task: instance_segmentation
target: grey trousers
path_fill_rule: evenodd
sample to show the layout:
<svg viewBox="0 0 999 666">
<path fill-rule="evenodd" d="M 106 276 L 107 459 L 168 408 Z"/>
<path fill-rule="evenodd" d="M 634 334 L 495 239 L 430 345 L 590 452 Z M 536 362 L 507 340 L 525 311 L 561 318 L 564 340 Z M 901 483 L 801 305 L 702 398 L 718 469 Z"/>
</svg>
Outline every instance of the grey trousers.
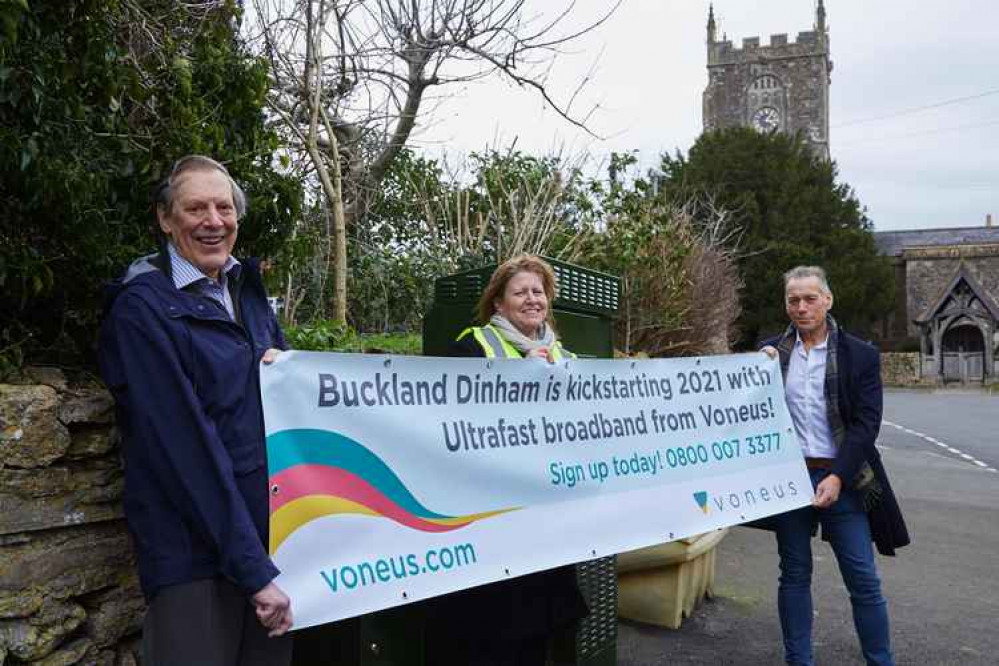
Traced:
<svg viewBox="0 0 999 666">
<path fill-rule="evenodd" d="M 159 590 L 148 608 L 143 627 L 142 652 L 142 666 L 290 666 L 292 653 L 292 638 L 290 634 L 275 638 L 268 638 L 266 629 L 257 620 L 254 608 L 247 597 L 228 580 L 216 578 L 170 586 Z"/>
</svg>

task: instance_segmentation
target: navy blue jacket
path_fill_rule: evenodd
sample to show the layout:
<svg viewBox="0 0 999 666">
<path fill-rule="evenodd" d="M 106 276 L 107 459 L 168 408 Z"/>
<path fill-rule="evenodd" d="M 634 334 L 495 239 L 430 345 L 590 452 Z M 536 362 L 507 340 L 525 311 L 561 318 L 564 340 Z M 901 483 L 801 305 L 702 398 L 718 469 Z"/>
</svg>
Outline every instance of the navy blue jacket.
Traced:
<svg viewBox="0 0 999 666">
<path fill-rule="evenodd" d="M 839 448 L 831 470 L 843 480 L 844 488 L 848 488 L 864 461 L 869 463 L 883 490 L 882 501 L 867 513 L 874 541 L 881 555 L 894 555 L 895 549 L 907 545 L 910 541 L 906 526 L 875 443 L 881 426 L 883 403 L 883 391 L 880 373 L 880 356 L 876 347 L 849 334 L 841 328 L 838 335 L 837 356 L 839 410 L 846 430 L 844 442 Z M 779 337 L 765 341 L 763 345 L 777 346 Z"/>
<path fill-rule="evenodd" d="M 230 286 L 239 323 L 232 322 L 220 304 L 210 298 L 175 287 L 169 272 L 169 259 L 163 253 L 137 260 L 122 279 L 109 287 L 98 355 L 102 377 L 115 398 L 125 469 L 124 503 L 126 518 L 136 546 L 141 584 L 147 599 L 152 599 L 160 587 L 224 575 L 250 596 L 264 587 L 279 573 L 267 554 L 268 490 L 258 364 L 266 348 L 285 348 L 284 340 L 266 296 L 256 262 L 248 259 Z"/>
</svg>

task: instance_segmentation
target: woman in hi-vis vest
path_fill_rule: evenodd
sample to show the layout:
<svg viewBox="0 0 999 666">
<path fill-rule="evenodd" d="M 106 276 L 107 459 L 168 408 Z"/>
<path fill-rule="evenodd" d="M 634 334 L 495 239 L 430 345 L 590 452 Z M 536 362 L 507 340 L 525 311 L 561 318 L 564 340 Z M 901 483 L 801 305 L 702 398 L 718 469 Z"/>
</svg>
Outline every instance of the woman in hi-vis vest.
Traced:
<svg viewBox="0 0 999 666">
<path fill-rule="evenodd" d="M 473 665 L 478 666 L 545 666 L 551 637 L 572 627 L 589 612 L 577 584 L 574 566 L 566 566 L 445 595 L 431 601 L 427 621 L 425 666 Z M 562 347 L 557 339 L 550 308 L 555 292 L 555 279 L 552 267 L 538 257 L 524 254 L 510 259 L 496 269 L 478 304 L 478 326 L 464 330 L 450 348 L 452 356 L 517 359 L 537 356 L 552 362 L 573 355 Z"/>
</svg>

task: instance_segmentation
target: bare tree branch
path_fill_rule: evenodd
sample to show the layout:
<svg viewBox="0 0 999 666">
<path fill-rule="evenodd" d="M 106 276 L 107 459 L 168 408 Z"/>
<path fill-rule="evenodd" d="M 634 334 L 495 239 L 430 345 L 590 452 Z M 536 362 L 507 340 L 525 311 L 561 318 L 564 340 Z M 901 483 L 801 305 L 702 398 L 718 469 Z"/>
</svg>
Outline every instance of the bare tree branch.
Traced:
<svg viewBox="0 0 999 666">
<path fill-rule="evenodd" d="M 602 25 L 616 9 L 617 4 L 593 22 L 580 28 L 563 30 L 575 12 L 575 1 L 545 14 L 528 14 L 527 0 L 252 0 L 252 14 L 245 30 L 251 44 L 270 63 L 271 89 L 267 103 L 284 127 L 282 133 L 293 161 L 308 163 L 326 197 L 334 219 L 333 232 L 341 227 L 336 217 L 342 212 L 345 228 L 363 221 L 371 198 L 395 158 L 411 138 L 422 115 L 427 113 L 427 91 L 496 74 L 537 93 L 563 120 L 596 136 L 587 125 L 588 113 L 578 116 L 571 109 L 580 92 L 577 87 L 563 104 L 549 88 L 547 70 L 559 48 Z M 334 241 L 335 268 L 345 271 L 346 262 Z M 341 278 L 335 278 L 338 303 Z M 544 216 L 540 209 L 529 214 Z"/>
</svg>

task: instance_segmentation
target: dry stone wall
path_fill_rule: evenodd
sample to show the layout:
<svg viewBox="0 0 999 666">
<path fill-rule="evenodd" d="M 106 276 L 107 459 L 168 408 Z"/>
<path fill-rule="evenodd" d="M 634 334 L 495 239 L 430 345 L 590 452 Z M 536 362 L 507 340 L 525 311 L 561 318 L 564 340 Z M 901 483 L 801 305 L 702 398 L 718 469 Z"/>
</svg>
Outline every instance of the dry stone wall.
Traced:
<svg viewBox="0 0 999 666">
<path fill-rule="evenodd" d="M 881 354 L 881 369 L 882 381 L 885 386 L 916 386 L 926 383 L 921 374 L 921 360 L 919 352 L 887 352 Z"/>
<path fill-rule="evenodd" d="M 122 517 L 121 499 L 123 476 L 113 433 L 113 400 L 102 388 L 71 386 L 58 371 L 37 370 L 30 384 L 0 385 L 0 666 L 94 664 L 102 666 L 134 666 L 137 662 L 138 642 L 144 606 L 136 575 L 131 544 Z"/>
</svg>

